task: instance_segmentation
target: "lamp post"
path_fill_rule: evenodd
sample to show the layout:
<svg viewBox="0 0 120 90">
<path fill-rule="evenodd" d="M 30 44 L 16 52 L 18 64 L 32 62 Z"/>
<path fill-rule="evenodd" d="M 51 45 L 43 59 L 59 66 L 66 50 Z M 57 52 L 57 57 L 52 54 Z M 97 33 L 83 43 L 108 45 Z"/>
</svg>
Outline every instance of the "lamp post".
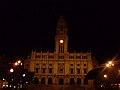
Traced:
<svg viewBox="0 0 120 90">
<path fill-rule="evenodd" d="M 21 61 L 22 60 L 19 60 L 15 62 L 14 65 L 15 66 L 21 65 L 22 66 L 23 65 Z"/>
<path fill-rule="evenodd" d="M 20 79 L 22 76 L 20 78 L 20 76 L 22 72 L 22 67 L 21 66 L 23 65 L 21 60 L 17 60 L 16 62 L 12 63 L 12 68 L 9 70 L 10 74 L 10 78 L 9 83 L 10 81 L 9 86 L 10 88 L 14 88 L 15 89 L 16 87 L 16 90 Z"/>
<path fill-rule="evenodd" d="M 13 88 L 13 75 L 14 69 L 12 68 L 9 70 L 10 74 L 9 85 L 8 83 L 9 86 L 7 87 L 12 88 Z"/>
</svg>

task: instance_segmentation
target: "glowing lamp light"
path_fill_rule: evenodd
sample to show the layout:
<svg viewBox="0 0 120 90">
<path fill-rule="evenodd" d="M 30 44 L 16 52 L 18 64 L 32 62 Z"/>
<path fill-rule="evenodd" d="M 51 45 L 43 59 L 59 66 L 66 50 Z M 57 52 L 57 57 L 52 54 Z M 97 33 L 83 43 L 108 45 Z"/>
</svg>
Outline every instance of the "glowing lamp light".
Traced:
<svg viewBox="0 0 120 90">
<path fill-rule="evenodd" d="M 21 67 L 23 65 L 21 62 Z"/>
<path fill-rule="evenodd" d="M 19 63 L 15 62 L 15 66 L 19 65 L 17 64 Z"/>
<path fill-rule="evenodd" d="M 107 76 L 108 75 L 104 74 L 104 78 L 107 78 Z"/>
<path fill-rule="evenodd" d="M 3 82 L 5 80 L 3 77 Z"/>
<path fill-rule="evenodd" d="M 28 83 L 28 81 L 25 82 Z"/>
<path fill-rule="evenodd" d="M 12 87 L 10 84 L 9 87 Z"/>
<path fill-rule="evenodd" d="M 13 70 L 11 67 L 10 72 L 14 72 L 14 68 Z"/>
<path fill-rule="evenodd" d="M 112 61 L 107 62 L 110 64 L 112 64 Z"/>
<path fill-rule="evenodd" d="M 23 74 L 23 77 L 25 77 L 25 74 Z"/>
<path fill-rule="evenodd" d="M 111 65 L 107 64 L 106 63 L 106 67 L 109 67 Z"/>
<path fill-rule="evenodd" d="M 111 65 L 114 66 L 114 64 Z"/>
<path fill-rule="evenodd" d="M 19 65 L 21 62 L 19 59 L 18 61 Z"/>
</svg>

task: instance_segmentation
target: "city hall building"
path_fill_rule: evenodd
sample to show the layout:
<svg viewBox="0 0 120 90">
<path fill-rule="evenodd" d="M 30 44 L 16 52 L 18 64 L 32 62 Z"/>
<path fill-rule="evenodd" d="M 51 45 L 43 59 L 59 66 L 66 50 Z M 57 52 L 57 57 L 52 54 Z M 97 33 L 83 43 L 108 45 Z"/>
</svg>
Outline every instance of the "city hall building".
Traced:
<svg viewBox="0 0 120 90">
<path fill-rule="evenodd" d="M 72 52 L 74 53 L 69 53 L 68 48 L 68 30 L 66 21 L 63 18 L 63 16 L 61 16 L 58 21 L 57 24 L 56 30 L 55 43 L 55 49 L 53 53 L 47 52 L 42 52 L 32 51 L 30 57 L 27 58 L 24 63 L 24 68 L 29 70 L 30 71 L 35 72 L 35 78 L 38 78 L 39 82 L 39 84 L 52 85 L 78 85 L 82 87 L 91 87 L 93 86 L 93 82 L 94 81 L 85 79 L 85 75 L 92 69 L 93 69 L 94 60 L 92 60 L 92 56 L 91 52 L 84 52 L 80 51 L 80 53 Z"/>
</svg>

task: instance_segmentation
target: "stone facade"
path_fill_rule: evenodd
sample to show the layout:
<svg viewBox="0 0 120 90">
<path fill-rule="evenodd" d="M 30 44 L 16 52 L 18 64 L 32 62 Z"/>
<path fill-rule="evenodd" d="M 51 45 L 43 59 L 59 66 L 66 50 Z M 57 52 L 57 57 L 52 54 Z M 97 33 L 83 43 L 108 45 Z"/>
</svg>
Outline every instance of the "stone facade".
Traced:
<svg viewBox="0 0 120 90">
<path fill-rule="evenodd" d="M 83 87 L 93 87 L 93 82 L 92 80 L 88 80 L 84 77 L 92 68 L 93 70 L 93 63 L 92 56 L 91 52 L 86 52 L 86 53 L 81 51 L 80 53 L 72 52 L 74 53 L 69 53 L 68 48 L 68 30 L 67 25 L 65 21 L 62 16 L 61 16 L 58 21 L 56 30 L 55 43 L 55 50 L 53 53 L 47 52 L 42 52 L 32 51 L 30 57 L 27 58 L 24 63 L 24 68 L 29 70 L 30 71 L 35 72 L 35 76 L 33 76 L 38 78 L 40 83 L 42 84 L 49 85 L 77 85 Z"/>
</svg>

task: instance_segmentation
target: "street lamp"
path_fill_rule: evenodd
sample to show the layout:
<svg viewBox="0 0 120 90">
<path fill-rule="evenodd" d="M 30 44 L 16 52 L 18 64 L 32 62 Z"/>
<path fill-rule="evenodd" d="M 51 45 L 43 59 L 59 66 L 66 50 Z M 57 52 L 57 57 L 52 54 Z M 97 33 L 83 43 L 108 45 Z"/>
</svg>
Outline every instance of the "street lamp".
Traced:
<svg viewBox="0 0 120 90">
<path fill-rule="evenodd" d="M 107 76 L 108 75 L 104 74 L 104 78 L 107 78 Z"/>
<path fill-rule="evenodd" d="M 19 65 L 21 62 L 21 60 L 18 60 Z"/>
<path fill-rule="evenodd" d="M 15 62 L 15 66 L 19 65 L 17 64 L 19 63 Z"/>
<path fill-rule="evenodd" d="M 107 62 L 106 67 L 110 67 L 114 66 L 114 63 L 112 61 L 108 61 L 108 64 Z"/>
<path fill-rule="evenodd" d="M 25 74 L 23 74 L 23 77 L 25 77 Z"/>
<path fill-rule="evenodd" d="M 14 70 L 12 67 L 10 70 L 11 73 L 15 71 Z"/>
<path fill-rule="evenodd" d="M 22 65 L 22 64 L 21 60 L 19 60 L 15 62 L 15 66 Z"/>
</svg>

